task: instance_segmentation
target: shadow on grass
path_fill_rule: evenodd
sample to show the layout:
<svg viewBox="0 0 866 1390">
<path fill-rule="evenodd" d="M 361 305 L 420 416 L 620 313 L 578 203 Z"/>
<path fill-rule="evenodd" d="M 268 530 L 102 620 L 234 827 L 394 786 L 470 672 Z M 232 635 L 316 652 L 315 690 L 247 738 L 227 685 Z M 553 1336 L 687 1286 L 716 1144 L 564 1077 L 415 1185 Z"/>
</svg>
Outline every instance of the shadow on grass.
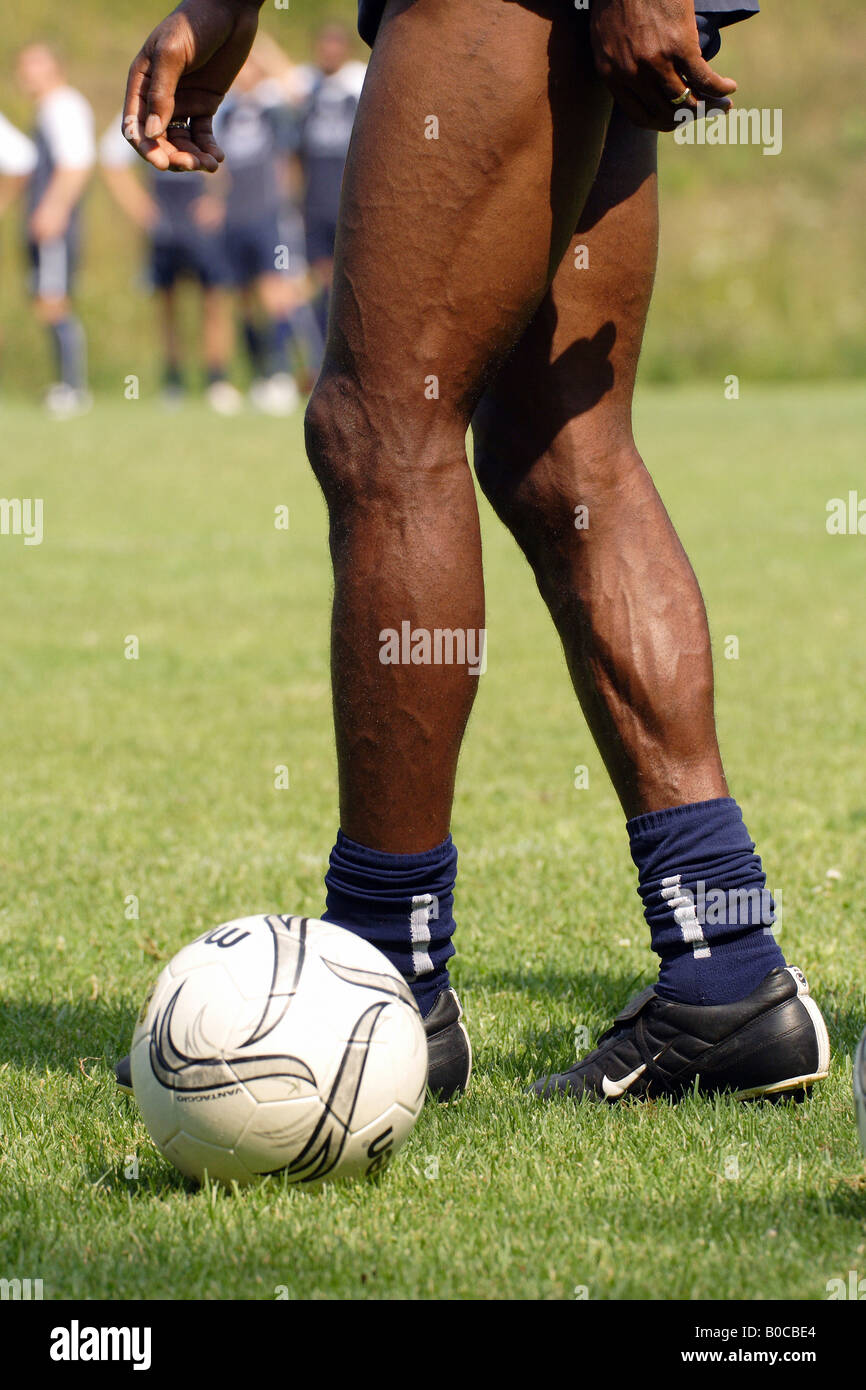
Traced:
<svg viewBox="0 0 866 1390">
<path fill-rule="evenodd" d="M 19 1066 L 62 1069 L 71 1073 L 90 1070 L 89 1064 L 104 1059 L 109 1065 L 129 1050 L 139 1005 L 126 997 L 111 1001 L 101 1000 L 91 1001 L 79 1000 L 51 1003 L 22 999 L 0 1000 L 0 1063 L 11 1062 Z"/>
<path fill-rule="evenodd" d="M 572 1063 L 578 1052 L 588 1052 L 627 1001 L 649 983 L 645 973 L 596 970 L 568 970 L 552 965 L 535 970 L 490 969 L 475 973 L 465 969 L 461 977 L 461 992 L 469 1031 L 476 1048 L 476 1072 L 494 1072 L 506 1078 L 523 1081 Z M 473 1003 L 476 999 L 480 1008 L 491 1007 L 496 1012 L 495 1000 L 484 999 L 484 995 L 511 994 L 528 1002 L 556 1005 L 559 1016 L 541 1025 L 527 1008 L 525 1026 L 519 1030 L 517 1047 L 496 1047 L 496 1022 L 489 1028 L 489 1041 L 480 1039 L 473 1027 Z M 576 1031 L 585 1026 L 590 1042 L 578 1046 Z M 559 1009 L 565 1008 L 570 1016 L 563 1022 Z"/>
<path fill-rule="evenodd" d="M 511 992 L 531 1000 L 567 1003 L 573 1011 L 600 1010 L 612 1016 L 622 1008 L 628 998 L 651 982 L 651 974 L 643 970 L 639 972 L 567 969 L 552 964 L 545 967 L 525 970 L 489 968 L 479 972 L 463 968 L 459 989 L 465 989 L 471 1001 L 472 992 Z"/>
<path fill-rule="evenodd" d="M 102 1145 L 95 1141 L 86 1147 L 82 1170 L 87 1181 L 114 1204 L 126 1206 L 130 1199 L 136 1201 L 159 1200 L 178 1193 L 214 1205 L 231 1199 L 248 1189 L 236 1184 L 226 1186 L 218 1182 L 197 1182 L 182 1175 L 153 1146 L 138 1154 L 134 1169 L 127 1157 L 119 1162 L 116 1155 L 107 1153 Z M 253 1182 L 252 1188 L 270 1198 L 281 1199 L 292 1193 L 302 1194 L 308 1200 L 330 1201 L 329 1192 L 335 1189 L 355 1190 L 356 1180 L 350 1179 L 334 1182 L 319 1181 L 310 1183 L 292 1182 L 282 1169 L 262 1175 Z M 375 1192 L 388 1180 L 384 1173 L 365 1180 L 364 1189 Z M 120 1105 L 135 1105 L 130 1096 L 118 1097 Z"/>
</svg>

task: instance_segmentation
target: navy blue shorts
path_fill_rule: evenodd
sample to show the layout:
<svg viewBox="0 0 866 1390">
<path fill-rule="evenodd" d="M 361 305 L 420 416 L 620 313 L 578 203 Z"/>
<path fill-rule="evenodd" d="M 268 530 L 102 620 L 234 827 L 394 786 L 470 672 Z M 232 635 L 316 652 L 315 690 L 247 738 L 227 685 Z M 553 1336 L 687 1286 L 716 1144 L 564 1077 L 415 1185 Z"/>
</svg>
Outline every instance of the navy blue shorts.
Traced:
<svg viewBox="0 0 866 1390">
<path fill-rule="evenodd" d="M 307 208 L 304 217 L 307 262 L 311 265 L 317 261 L 333 259 L 337 225 L 337 213 Z"/>
<path fill-rule="evenodd" d="M 720 29 L 726 25 L 747 18 L 758 10 L 757 0 L 716 0 L 715 4 L 708 4 L 707 9 L 698 11 L 697 17 L 703 55 L 708 61 L 717 54 L 721 46 Z M 372 46 L 385 8 L 386 0 L 359 0 L 358 29 L 365 42 Z"/>
<path fill-rule="evenodd" d="M 279 247 L 284 244 L 277 212 L 244 222 L 227 222 L 224 231 L 225 254 L 232 281 L 237 286 L 247 286 L 262 276 L 275 273 Z"/>
<path fill-rule="evenodd" d="M 155 238 L 151 246 L 150 279 L 154 289 L 163 291 L 171 289 L 180 279 L 192 279 L 206 289 L 227 286 L 231 281 L 222 235 L 201 235 L 191 228 L 186 228 L 172 236 Z"/>
</svg>

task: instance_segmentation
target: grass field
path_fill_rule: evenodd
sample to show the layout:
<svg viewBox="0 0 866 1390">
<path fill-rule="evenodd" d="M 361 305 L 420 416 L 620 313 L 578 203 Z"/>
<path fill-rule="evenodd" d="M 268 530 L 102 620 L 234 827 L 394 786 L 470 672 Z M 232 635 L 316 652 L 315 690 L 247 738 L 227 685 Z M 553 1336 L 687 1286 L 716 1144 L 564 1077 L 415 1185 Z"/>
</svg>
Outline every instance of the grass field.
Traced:
<svg viewBox="0 0 866 1390">
<path fill-rule="evenodd" d="M 717 390 L 646 391 L 640 399 L 639 438 L 694 561 L 708 601 L 717 659 L 719 719 L 728 772 L 783 908 L 782 946 L 810 977 L 828 1018 L 835 1055 L 831 1076 L 806 1104 L 744 1105 L 725 1099 L 607 1109 L 531 1102 L 521 1090 L 539 1070 L 570 1058 L 577 1026 L 596 1036 L 628 994 L 654 975 L 619 810 L 570 692 L 558 647 L 517 549 L 484 508 L 490 652 L 463 758 L 453 833 L 461 850 L 457 979 L 477 1053 L 472 1093 L 452 1107 L 428 1107 L 384 1181 L 312 1195 L 274 1178 L 240 1195 L 190 1188 L 153 1149 L 132 1103 L 116 1094 L 109 1064 L 127 1046 L 139 1002 L 163 960 L 206 926 L 252 911 L 320 912 L 322 874 L 335 829 L 336 795 L 327 670 L 329 582 L 323 506 L 304 462 L 300 427 L 253 417 L 218 422 L 195 407 L 170 417 L 148 402 L 99 402 L 91 417 L 55 426 L 24 405 L 4 409 L 5 495 L 44 498 L 44 543 L 0 536 L 2 718 L 0 856 L 0 1277 L 43 1278 L 45 1298 L 272 1298 L 280 1285 L 293 1297 L 575 1298 L 826 1298 L 826 1281 L 866 1267 L 866 1188 L 850 1098 L 851 1052 L 866 1020 L 864 934 L 866 683 L 862 537 L 829 537 L 824 506 L 862 480 L 863 387 L 753 388 L 731 403 Z M 274 790 L 275 765 L 289 766 L 290 790 Z M 574 790 L 575 765 L 589 765 L 589 789 Z M 290 506 L 288 533 L 272 524 L 277 505 Z M 739 659 L 724 659 L 728 637 L 739 638 Z M 123 655 L 135 635 L 138 660 Z"/>
</svg>

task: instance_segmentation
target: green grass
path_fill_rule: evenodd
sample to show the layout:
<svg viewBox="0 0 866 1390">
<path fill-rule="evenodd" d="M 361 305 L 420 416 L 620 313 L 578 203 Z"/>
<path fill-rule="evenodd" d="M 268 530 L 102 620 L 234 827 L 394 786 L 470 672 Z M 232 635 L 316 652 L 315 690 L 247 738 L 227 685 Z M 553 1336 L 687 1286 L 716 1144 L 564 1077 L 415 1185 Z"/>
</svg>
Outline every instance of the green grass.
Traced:
<svg viewBox="0 0 866 1390">
<path fill-rule="evenodd" d="M 302 455 L 300 428 L 252 417 L 218 422 L 196 407 L 168 417 L 147 401 L 101 403 L 89 418 L 59 427 L 22 406 L 4 411 L 5 495 L 44 497 L 45 541 L 37 548 L 0 536 L 2 723 L 0 837 L 0 1277 L 43 1278 L 46 1298 L 272 1297 L 278 1285 L 295 1297 L 574 1298 L 671 1297 L 823 1299 L 828 1279 L 866 1268 L 866 1186 L 852 1118 L 850 1055 L 866 1018 L 862 870 L 866 845 L 863 538 L 827 536 L 824 504 L 862 479 L 863 388 L 747 389 L 736 403 L 714 390 L 643 393 L 638 435 L 698 570 L 708 601 L 717 655 L 719 720 L 729 775 L 784 908 L 782 945 L 810 976 L 827 1016 L 835 1053 L 831 1076 L 805 1104 L 744 1105 L 725 1099 L 603 1109 L 532 1103 L 521 1089 L 544 1066 L 570 1058 L 577 1025 L 597 1034 L 630 991 L 654 974 L 619 810 L 570 692 L 558 646 L 516 547 L 484 509 L 490 649 L 461 769 L 454 833 L 461 850 L 457 978 L 477 1053 L 471 1095 L 449 1108 L 429 1107 L 382 1182 L 309 1194 L 272 1179 L 239 1195 L 189 1188 L 152 1147 L 132 1103 L 116 1095 L 109 1064 L 128 1043 L 137 1006 L 164 958 L 208 925 L 249 911 L 321 911 L 321 877 L 335 828 L 336 796 L 327 671 L 329 580 L 323 507 Z M 273 790 L 275 764 L 290 766 L 291 790 Z M 273 508 L 290 505 L 290 532 L 274 530 Z M 589 765 L 589 790 L 574 790 L 573 769 Z M 724 659 L 726 636 L 739 637 L 739 660 Z M 139 1156 L 139 1180 L 123 1177 L 128 1155 Z M 139 660 L 124 659 L 124 640 L 139 637 Z M 124 916 L 129 895 L 138 897 L 138 920 Z"/>
</svg>

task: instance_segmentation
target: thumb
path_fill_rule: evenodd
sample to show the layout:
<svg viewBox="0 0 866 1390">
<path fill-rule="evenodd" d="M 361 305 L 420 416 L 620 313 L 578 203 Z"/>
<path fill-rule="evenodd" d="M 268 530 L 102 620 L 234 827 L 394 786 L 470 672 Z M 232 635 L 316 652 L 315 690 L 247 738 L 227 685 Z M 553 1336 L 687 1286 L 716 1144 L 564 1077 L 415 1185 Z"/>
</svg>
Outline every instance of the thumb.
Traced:
<svg viewBox="0 0 866 1390">
<path fill-rule="evenodd" d="M 684 79 L 696 96 L 705 95 L 717 98 L 729 97 L 738 89 L 735 79 L 720 76 L 699 54 L 677 65 Z"/>
<path fill-rule="evenodd" d="M 186 67 L 186 58 L 182 46 L 164 42 L 157 46 L 152 54 L 147 97 L 147 112 L 144 133 L 146 138 L 153 139 L 163 134 L 173 115 L 177 85 Z"/>
</svg>

